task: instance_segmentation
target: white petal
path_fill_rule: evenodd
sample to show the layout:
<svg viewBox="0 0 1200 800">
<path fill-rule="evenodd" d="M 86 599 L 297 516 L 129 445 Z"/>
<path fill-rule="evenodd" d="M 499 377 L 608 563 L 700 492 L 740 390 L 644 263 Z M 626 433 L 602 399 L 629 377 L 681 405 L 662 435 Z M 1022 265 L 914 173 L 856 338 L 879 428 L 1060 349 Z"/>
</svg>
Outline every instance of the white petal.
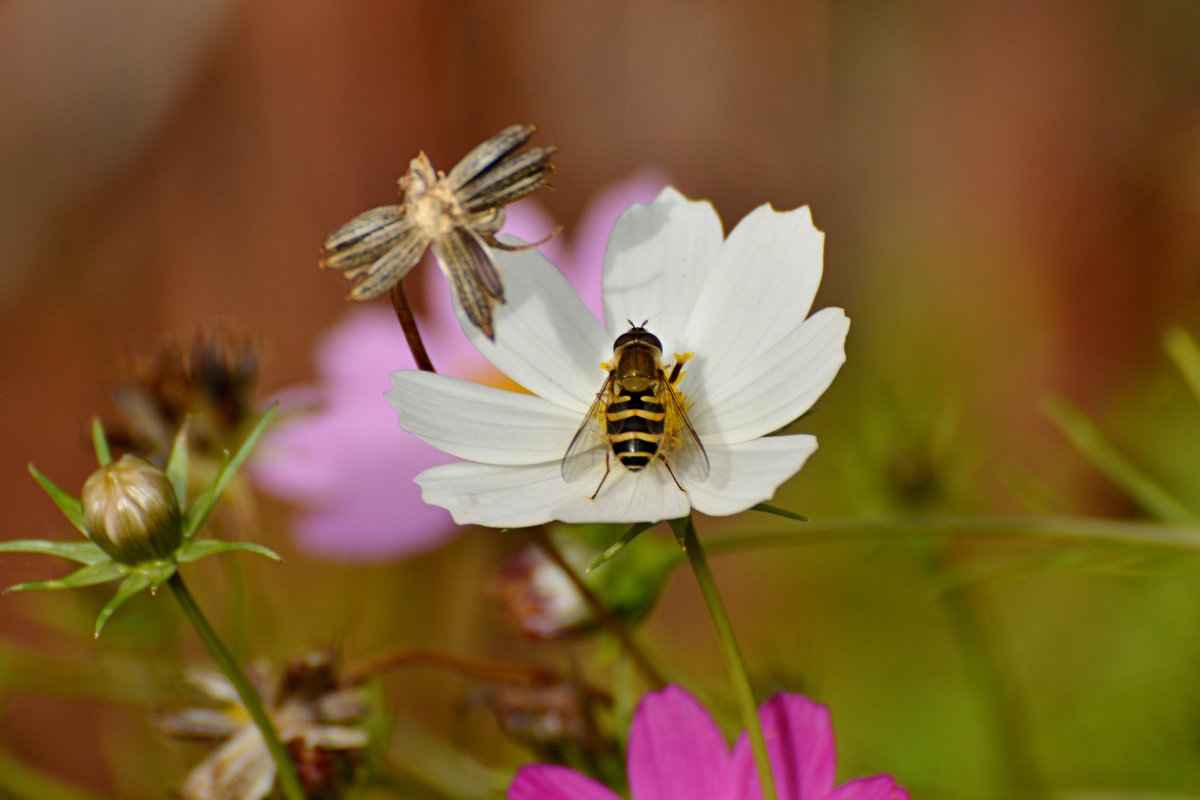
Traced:
<svg viewBox="0 0 1200 800">
<path fill-rule="evenodd" d="M 429 469 L 417 476 L 424 501 L 448 509 L 458 524 L 478 524 L 493 527 L 523 527 L 559 520 L 566 522 L 640 522 L 682 517 L 689 511 L 687 496 L 676 486 L 660 463 L 638 473 L 631 473 L 614 461 L 611 474 L 595 500 L 590 499 L 604 473 L 601 465 L 593 473 L 568 484 L 561 477 L 560 462 L 523 466 L 501 466 L 463 462 Z"/>
<path fill-rule="evenodd" d="M 770 499 L 781 484 L 797 472 L 817 447 L 816 438 L 810 435 L 790 435 L 763 438 L 737 444 L 716 444 L 706 447 L 711 466 L 711 474 L 703 483 L 684 482 L 692 506 L 697 510 L 713 516 L 724 516 L 738 513 Z"/>
<path fill-rule="evenodd" d="M 581 419 L 606 378 L 598 365 L 611 355 L 611 340 L 555 266 L 535 249 L 509 252 L 492 248 L 502 273 L 506 302 L 495 306 L 493 316 L 496 339 L 492 342 L 471 322 L 455 299 L 454 307 L 462 328 L 474 346 L 499 370 L 521 386 L 558 405 L 578 412 Z M 501 236 L 505 243 L 518 244 L 519 240 Z"/>
<path fill-rule="evenodd" d="M 590 497 L 599 484 L 604 472 L 602 465 L 596 469 L 593 476 L 584 476 L 571 485 L 582 485 L 583 490 L 555 509 L 554 518 L 569 523 L 622 523 L 653 522 L 686 516 L 690 509 L 687 495 L 679 488 L 661 462 L 655 461 L 641 471 L 633 472 L 620 465 L 614 457 L 610 461 L 610 473 L 594 500 Z"/>
<path fill-rule="evenodd" d="M 391 374 L 393 387 L 384 394 L 397 411 L 400 427 L 443 451 L 464 459 L 493 464 L 532 464 L 562 458 L 584 415 L 567 410 L 539 397 L 490 387 L 442 375 L 415 371 L 400 371 Z"/>
<path fill-rule="evenodd" d="M 766 205 L 757 208 L 738 224 L 720 250 L 717 263 L 708 274 L 690 320 L 682 346 L 702 359 L 711 387 L 729 381 L 747 363 L 794 331 L 808 314 L 822 275 L 823 234 L 815 229 L 807 206 L 790 212 L 778 212 Z"/>
<path fill-rule="evenodd" d="M 425 502 L 448 509 L 458 525 L 476 524 L 494 527 L 522 527 L 543 524 L 555 519 L 553 511 L 557 506 L 583 491 L 582 483 L 565 483 L 560 472 L 560 462 L 555 461 L 538 465 L 522 466 L 508 466 L 461 462 L 432 468 L 419 474 L 415 480 L 422 487 L 422 497 Z"/>
<path fill-rule="evenodd" d="M 667 186 L 650 206 L 634 204 L 615 222 L 604 254 L 603 293 L 605 323 L 611 340 L 627 330 L 630 323 L 639 324 L 648 319 L 647 328 L 662 339 L 668 356 L 692 313 L 707 272 L 716 261 L 722 245 L 723 235 L 720 220 L 710 203 L 689 201 L 674 189 Z"/>
<path fill-rule="evenodd" d="M 680 386 L 694 404 L 689 418 L 704 444 L 742 442 L 763 436 L 788 424 L 808 410 L 832 382 L 845 359 L 844 343 L 850 322 L 839 308 L 826 308 L 804 321 L 799 330 L 772 346 L 761 350 L 755 358 L 743 364 L 737 372 L 717 380 L 710 379 L 707 360 L 699 357 L 690 363 Z"/>
</svg>

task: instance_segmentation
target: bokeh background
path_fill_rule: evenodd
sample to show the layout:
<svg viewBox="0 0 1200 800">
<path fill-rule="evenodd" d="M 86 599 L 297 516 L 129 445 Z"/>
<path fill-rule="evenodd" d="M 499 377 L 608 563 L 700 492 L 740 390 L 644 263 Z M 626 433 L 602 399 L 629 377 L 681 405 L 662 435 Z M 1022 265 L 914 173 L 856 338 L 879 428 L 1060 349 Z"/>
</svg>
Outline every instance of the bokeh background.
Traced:
<svg viewBox="0 0 1200 800">
<path fill-rule="evenodd" d="M 1200 332 L 1200 7 L 1192 0 L 1109 2 L 484 2 L 181 0 L 172 3 L 11 0 L 0 4 L 0 509 L 0 538 L 71 532 L 25 471 L 28 460 L 69 488 L 81 485 L 92 463 L 84 434 L 91 415 L 111 416 L 116 378 L 170 343 L 219 326 L 257 346 L 260 398 L 313 377 L 313 344 L 348 311 L 341 277 L 315 269 L 326 233 L 362 209 L 389 201 L 410 158 L 423 148 L 441 169 L 508 123 L 537 122 L 537 142 L 558 145 L 553 189 L 536 198 L 569 235 L 591 196 L 642 167 L 661 168 L 686 195 L 711 199 L 729 228 L 755 205 L 809 206 L 826 237 L 826 275 L 817 304 L 845 306 L 853 322 L 843 374 L 801 427 L 819 435 L 822 448 L 778 500 L 815 518 L 911 511 L 1018 512 L 1137 516 L 1143 512 L 1074 451 L 1043 413 L 1047 396 L 1064 394 L 1184 501 L 1200 507 L 1200 413 L 1161 349 L 1168 325 Z M 760 689 L 803 689 L 833 708 L 844 776 L 891 771 L 919 797 L 1179 797 L 1200 795 L 1200 575 L 1189 557 L 993 541 L 896 538 L 721 556 L 716 566 Z M 104 797 L 161 797 L 204 752 L 164 741 L 146 722 L 149 710 L 179 704 L 178 669 L 205 658 L 167 601 L 138 598 L 95 643 L 88 635 L 102 592 L 0 599 L 0 751 Z M 483 588 L 516 535 L 470 530 L 445 547 L 404 562 L 348 566 L 312 558 L 289 543 L 287 508 L 261 497 L 252 507 L 253 536 L 281 550 L 289 564 L 196 569 L 197 592 L 245 653 L 283 660 L 310 646 L 335 645 L 350 659 L 402 644 L 558 664 L 593 645 L 530 645 L 504 631 Z M 385 680 L 386 707 L 501 774 L 529 756 L 505 742 L 463 679 L 415 669 Z M 719 655 L 692 580 L 678 576 L 641 633 L 651 650 L 734 720 Z M 60 569 L 32 556 L 0 558 L 5 586 Z M 755 517 L 703 521 L 709 535 L 780 528 L 781 522 Z M 402 763 L 409 744 L 400 736 L 389 750 Z"/>
</svg>

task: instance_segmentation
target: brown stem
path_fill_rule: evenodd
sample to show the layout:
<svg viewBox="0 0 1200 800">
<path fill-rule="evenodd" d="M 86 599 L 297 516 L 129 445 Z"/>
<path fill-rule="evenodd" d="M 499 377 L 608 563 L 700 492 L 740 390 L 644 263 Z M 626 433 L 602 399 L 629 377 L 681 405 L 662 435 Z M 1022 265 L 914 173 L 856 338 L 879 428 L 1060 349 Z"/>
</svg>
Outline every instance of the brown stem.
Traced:
<svg viewBox="0 0 1200 800">
<path fill-rule="evenodd" d="M 533 685 L 549 685 L 562 682 L 563 678 L 557 671 L 537 666 L 489 661 L 471 660 L 451 654 L 425 650 L 414 650 L 401 648 L 347 671 L 344 679 L 352 685 L 359 684 L 386 672 L 405 666 L 416 665 L 431 666 L 468 677 L 499 683 L 519 683 Z"/>
<path fill-rule="evenodd" d="M 417 366 L 420 370 L 435 373 L 436 371 L 425 348 L 405 293 L 402 281 L 398 281 L 392 289 L 390 295 L 393 307 Z"/>
<path fill-rule="evenodd" d="M 568 578 L 582 597 L 597 620 L 611 635 L 615 636 L 646 678 L 656 690 L 665 686 L 666 682 L 641 649 L 634 641 L 630 633 L 608 607 L 602 602 L 585 582 L 580 574 L 565 558 L 547 533 L 542 528 L 534 528 L 529 531 L 532 541 Z"/>
</svg>

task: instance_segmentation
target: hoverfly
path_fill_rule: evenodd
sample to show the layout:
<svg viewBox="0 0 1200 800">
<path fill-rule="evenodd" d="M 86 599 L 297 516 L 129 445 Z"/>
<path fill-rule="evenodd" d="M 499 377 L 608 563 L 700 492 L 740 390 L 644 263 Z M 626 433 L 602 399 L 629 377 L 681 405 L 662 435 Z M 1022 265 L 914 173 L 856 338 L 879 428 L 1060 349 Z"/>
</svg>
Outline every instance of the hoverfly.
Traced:
<svg viewBox="0 0 1200 800">
<path fill-rule="evenodd" d="M 548 161 L 555 151 L 554 146 L 520 149 L 537 129 L 531 125 L 513 125 L 469 151 L 447 174 L 437 172 L 423 151 L 411 161 L 408 174 L 400 179 L 398 203 L 366 210 L 330 234 L 325 243 L 321 267 L 343 270 L 348 278 L 361 278 L 350 291 L 349 298 L 358 301 L 370 300 L 391 290 L 420 260 L 430 246 L 457 299 L 472 323 L 490 338 L 494 338 L 492 311 L 495 304 L 504 302 L 504 286 L 490 249 L 524 249 L 541 243 L 514 246 L 502 244 L 495 238 L 505 219 L 505 206 L 546 185 L 553 167 Z"/>
<path fill-rule="evenodd" d="M 612 455 L 627 469 L 637 472 L 645 468 L 656 458 L 661 460 L 679 489 L 685 492 L 675 471 L 697 482 L 707 479 L 710 469 L 707 454 L 687 416 L 684 403 L 674 386 L 681 376 L 683 359 L 679 359 L 668 375 L 662 364 L 662 346 L 660 340 L 641 325 L 630 323 L 631 328 L 615 340 L 610 371 L 581 425 L 570 443 L 561 463 L 561 473 L 564 480 L 571 483 L 604 460 L 605 473 L 591 498 L 595 499 L 609 474 Z"/>
</svg>

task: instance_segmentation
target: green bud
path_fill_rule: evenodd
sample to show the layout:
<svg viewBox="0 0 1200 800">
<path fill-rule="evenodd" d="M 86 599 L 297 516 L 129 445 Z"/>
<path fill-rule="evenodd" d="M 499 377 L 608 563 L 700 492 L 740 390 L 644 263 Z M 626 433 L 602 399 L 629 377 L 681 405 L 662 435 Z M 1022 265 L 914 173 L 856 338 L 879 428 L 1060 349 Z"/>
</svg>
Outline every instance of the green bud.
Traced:
<svg viewBox="0 0 1200 800">
<path fill-rule="evenodd" d="M 182 513 L 170 482 L 164 472 L 146 461 L 131 455 L 125 455 L 118 461 L 101 467 L 88 478 L 84 485 L 81 497 L 84 525 L 92 541 L 119 563 L 134 564 L 171 557 L 182 543 Z"/>
</svg>

